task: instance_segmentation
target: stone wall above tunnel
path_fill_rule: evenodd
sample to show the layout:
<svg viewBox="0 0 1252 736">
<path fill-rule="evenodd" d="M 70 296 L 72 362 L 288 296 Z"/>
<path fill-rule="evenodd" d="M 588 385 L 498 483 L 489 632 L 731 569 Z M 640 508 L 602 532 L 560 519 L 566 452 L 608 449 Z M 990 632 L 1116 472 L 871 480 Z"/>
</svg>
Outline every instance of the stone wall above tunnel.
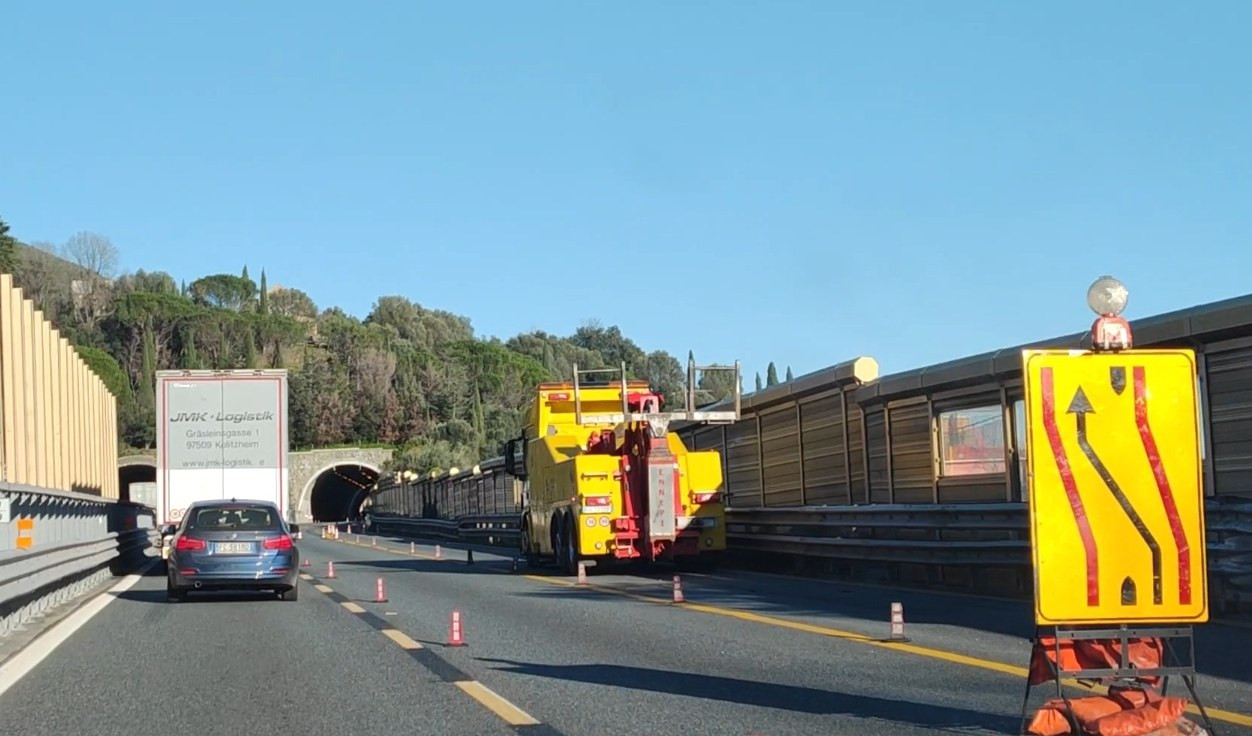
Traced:
<svg viewBox="0 0 1252 736">
<path fill-rule="evenodd" d="M 290 508 L 297 508 L 297 522 L 307 522 L 311 519 L 308 493 L 311 482 L 320 472 L 337 465 L 363 464 L 381 469 L 392 457 L 394 450 L 374 448 L 337 448 L 289 453 L 288 503 Z M 119 477 L 125 469 L 137 466 L 151 466 L 155 477 L 156 456 L 138 454 L 119 457 L 118 461 Z"/>
<path fill-rule="evenodd" d="M 301 523 L 311 522 L 310 503 L 310 493 L 312 482 L 321 472 L 338 465 L 361 464 L 381 469 L 392 457 L 394 450 L 377 448 L 337 448 L 289 453 L 289 500 L 290 508 L 296 509 L 296 522 Z"/>
</svg>

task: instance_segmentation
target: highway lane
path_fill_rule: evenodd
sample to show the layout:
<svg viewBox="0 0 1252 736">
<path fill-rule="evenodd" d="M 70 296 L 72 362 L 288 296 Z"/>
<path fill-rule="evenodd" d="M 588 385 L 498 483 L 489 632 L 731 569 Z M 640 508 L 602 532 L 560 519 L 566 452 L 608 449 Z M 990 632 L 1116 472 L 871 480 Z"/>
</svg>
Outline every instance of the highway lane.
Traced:
<svg viewBox="0 0 1252 736">
<path fill-rule="evenodd" d="M 622 680 L 647 678 L 666 694 L 647 708 L 673 712 L 673 695 L 689 685 L 696 697 L 744 705 L 743 701 L 776 701 L 794 691 L 796 711 L 823 710 L 812 698 L 829 701 L 824 710 L 856 712 L 876 716 L 888 709 L 889 732 L 899 732 L 908 723 L 1002 728 L 1019 714 L 1028 641 L 1013 630 L 1030 618 L 1008 602 L 785 579 L 761 575 L 684 575 L 684 588 L 693 614 L 655 603 L 670 596 L 670 581 L 619 575 L 591 575 L 591 583 L 653 598 L 649 604 L 594 590 L 570 590 L 567 578 L 529 576 L 523 563 L 518 574 L 508 574 L 507 558 L 477 553 L 474 567 L 464 565 L 464 551 L 443 549 L 450 560 L 439 564 L 408 559 L 409 543 L 378 539 L 385 549 L 355 548 L 317 540 L 309 551 L 323 566 L 327 555 L 340 559 L 340 586 L 363 598 L 373 596 L 373 580 L 381 573 L 387 580 L 397 620 L 443 642 L 450 599 L 458 596 L 472 644 L 490 648 L 494 658 L 508 660 L 507 669 L 549 679 L 610 680 L 616 671 Z M 1207 669 L 1226 673 L 1226 677 L 1202 676 L 1199 690 L 1207 706 L 1230 711 L 1218 723 L 1222 733 L 1252 734 L 1252 698 L 1246 677 L 1247 663 L 1234 654 L 1252 635 L 1250 631 L 1210 626 L 1208 649 L 1225 656 L 1208 658 Z M 926 622 L 908 624 L 909 645 L 887 645 L 904 651 L 891 651 L 859 641 L 839 642 L 835 637 L 884 637 L 888 632 L 887 609 L 892 599 L 904 599 L 907 611 Z M 793 713 L 768 715 L 721 707 L 728 723 L 750 723 L 762 733 L 779 733 L 784 721 L 804 732 L 814 723 Z M 683 682 L 666 672 L 715 673 L 726 681 Z M 523 701 L 552 697 L 551 685 L 539 692 L 510 691 Z M 421 594 L 395 583 L 413 579 L 410 570 L 419 569 Z M 547 641 L 535 632 L 565 631 L 562 641 Z M 606 699 L 608 695 L 588 692 L 580 707 Z M 533 611 L 526 601 L 559 601 Z M 1039 687 L 1031 704 L 1039 703 L 1047 694 Z M 984 628 L 957 626 L 962 617 Z M 894 702 L 904 702 L 904 715 L 892 710 Z M 513 638 L 492 635 L 507 626 Z M 430 555 L 430 545 L 417 545 L 420 554 Z M 519 652 L 505 657 L 497 649 Z"/>
<path fill-rule="evenodd" d="M 328 558 L 335 561 L 336 579 L 324 582 L 474 676 L 537 719 L 567 734 L 652 734 L 672 731 L 681 724 L 702 733 L 782 736 L 819 733 L 892 734 L 1015 732 L 1021 691 L 1004 698 L 1000 675 L 940 662 L 921 665 L 914 656 L 730 618 L 713 617 L 600 592 L 546 584 L 508 571 L 507 561 L 478 554 L 475 566 L 464 564 L 464 552 L 456 552 L 457 561 L 437 562 L 306 537 L 302 547 L 314 563 L 313 574 L 324 577 Z M 445 648 L 452 609 L 463 613 L 467 647 Z M 373 603 L 379 576 L 386 581 L 387 603 Z"/>
<path fill-rule="evenodd" d="M 962 615 L 942 610 L 940 596 L 920 605 L 912 594 L 747 575 L 683 576 L 688 605 L 668 606 L 669 580 L 592 574 L 590 588 L 576 589 L 562 576 L 510 571 L 508 558 L 478 553 L 476 565 L 465 565 L 463 551 L 445 548 L 446 562 L 409 556 L 409 543 L 378 539 L 379 549 L 307 537 L 299 545 L 312 564 L 305 573 L 324 579 L 328 559 L 336 562 L 336 578 L 304 582 L 299 602 L 218 593 L 185 603 L 166 603 L 162 576 L 150 575 L 120 595 L 0 698 L 6 734 L 118 734 L 192 727 L 209 732 L 472 734 L 652 734 L 685 729 L 701 733 L 783 736 L 793 734 L 1016 733 L 1023 681 L 1020 676 L 958 661 L 962 648 L 977 650 L 1012 636 L 938 623 L 909 625 L 914 644 L 946 647 L 950 660 L 864 640 L 887 632 L 886 616 L 873 596 L 898 597 L 926 617 Z M 446 647 L 451 610 L 463 612 L 467 647 Z M 1227 695 L 1217 679 L 1204 678 L 1200 685 L 1210 704 Z M 1249 712 L 1247 683 L 1233 684 L 1242 694 L 1221 706 Z M 998 651 L 997 661 L 1014 662 L 1026 652 L 1024 643 Z M 1252 728 L 1217 722 L 1222 735 L 1252 734 Z M 375 580 L 384 578 L 389 601 L 375 604 Z M 833 615 L 827 596 L 843 603 Z"/>
<path fill-rule="evenodd" d="M 23 736 L 78 734 L 105 736 L 170 733 L 246 734 L 265 733 L 440 735 L 489 736 L 516 733 L 503 720 L 461 690 L 415 664 L 410 655 L 304 582 L 299 602 L 278 601 L 263 595 L 208 594 L 185 603 L 168 603 L 159 569 L 116 598 L 0 697 L 0 731 Z"/>
</svg>

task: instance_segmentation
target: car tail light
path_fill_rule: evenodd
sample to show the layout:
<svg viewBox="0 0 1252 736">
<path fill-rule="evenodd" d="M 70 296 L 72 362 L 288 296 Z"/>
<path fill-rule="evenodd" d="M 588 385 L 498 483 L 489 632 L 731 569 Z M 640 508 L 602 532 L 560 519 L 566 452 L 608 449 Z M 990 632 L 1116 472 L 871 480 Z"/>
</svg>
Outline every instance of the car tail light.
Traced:
<svg viewBox="0 0 1252 736">
<path fill-rule="evenodd" d="M 198 551 L 207 549 L 207 541 L 183 536 L 179 537 L 175 545 L 175 549 L 179 551 Z"/>
<path fill-rule="evenodd" d="M 293 548 L 293 541 L 289 535 L 284 534 L 280 537 L 271 539 L 264 540 L 263 545 L 264 549 L 277 550 L 289 550 Z"/>
<path fill-rule="evenodd" d="M 718 501 L 720 496 L 720 492 L 713 491 L 715 492 L 697 492 L 692 494 L 693 502 L 697 504 L 712 503 Z"/>
</svg>

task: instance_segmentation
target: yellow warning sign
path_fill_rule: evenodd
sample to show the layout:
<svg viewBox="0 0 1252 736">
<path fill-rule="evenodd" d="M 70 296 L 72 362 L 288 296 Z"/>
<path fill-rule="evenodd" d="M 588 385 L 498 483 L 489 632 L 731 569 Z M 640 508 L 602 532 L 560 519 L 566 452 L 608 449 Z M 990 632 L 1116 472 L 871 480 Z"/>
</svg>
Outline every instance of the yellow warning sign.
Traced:
<svg viewBox="0 0 1252 736">
<path fill-rule="evenodd" d="M 1023 359 L 1028 426 L 1026 443 L 1037 624 L 1052 625 L 1143 623 L 1201 623 L 1208 620 L 1207 583 L 1195 356 L 1191 350 L 1130 350 L 1113 354 L 1055 350 L 1023 350 Z"/>
</svg>

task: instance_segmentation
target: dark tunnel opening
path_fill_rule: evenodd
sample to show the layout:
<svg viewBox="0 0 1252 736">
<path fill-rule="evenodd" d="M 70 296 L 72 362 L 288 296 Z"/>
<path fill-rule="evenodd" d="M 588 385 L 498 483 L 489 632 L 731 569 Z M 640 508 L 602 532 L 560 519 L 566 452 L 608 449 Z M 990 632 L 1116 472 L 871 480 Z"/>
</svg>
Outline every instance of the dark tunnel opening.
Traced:
<svg viewBox="0 0 1252 736">
<path fill-rule="evenodd" d="M 156 479 L 156 466 L 145 463 L 134 463 L 118 467 L 119 479 L 119 495 L 121 500 L 133 500 L 144 503 L 151 503 L 153 499 L 141 498 L 131 498 L 129 485 L 133 483 L 154 483 Z"/>
<path fill-rule="evenodd" d="M 310 513 L 314 521 L 323 522 L 335 522 L 356 518 L 369 490 L 379 479 L 379 473 L 371 467 L 357 464 L 339 464 L 323 470 L 315 477 L 310 494 Z"/>
</svg>

